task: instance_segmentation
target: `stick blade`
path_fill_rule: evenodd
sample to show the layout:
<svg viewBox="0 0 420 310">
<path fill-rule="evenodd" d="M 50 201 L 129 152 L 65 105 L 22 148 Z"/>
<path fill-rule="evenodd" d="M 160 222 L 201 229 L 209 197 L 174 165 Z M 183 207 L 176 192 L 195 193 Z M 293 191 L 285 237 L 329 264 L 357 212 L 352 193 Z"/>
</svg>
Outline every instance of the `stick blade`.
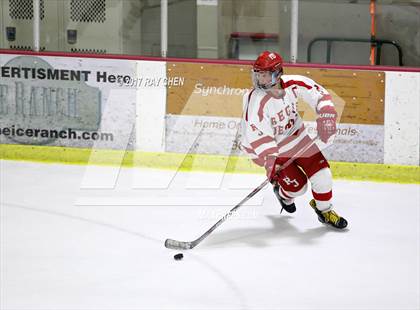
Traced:
<svg viewBox="0 0 420 310">
<path fill-rule="evenodd" d="M 165 242 L 165 247 L 171 249 L 181 250 L 185 250 L 192 249 L 195 245 L 192 243 L 194 242 L 184 242 L 171 239 L 166 239 Z"/>
</svg>

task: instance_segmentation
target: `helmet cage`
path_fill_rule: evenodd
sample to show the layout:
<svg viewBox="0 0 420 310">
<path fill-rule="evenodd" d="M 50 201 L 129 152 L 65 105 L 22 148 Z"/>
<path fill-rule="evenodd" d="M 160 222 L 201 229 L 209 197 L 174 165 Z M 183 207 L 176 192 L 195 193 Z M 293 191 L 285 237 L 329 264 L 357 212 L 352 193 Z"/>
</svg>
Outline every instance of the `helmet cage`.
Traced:
<svg viewBox="0 0 420 310">
<path fill-rule="evenodd" d="M 275 86 L 280 80 L 280 78 L 283 73 L 282 69 L 273 71 L 263 70 L 253 69 L 252 72 L 252 78 L 254 87 L 258 89 L 266 90 L 271 88 Z M 271 74 L 271 78 L 270 82 L 262 84 L 260 81 L 260 74 L 263 72 L 270 72 Z"/>
</svg>

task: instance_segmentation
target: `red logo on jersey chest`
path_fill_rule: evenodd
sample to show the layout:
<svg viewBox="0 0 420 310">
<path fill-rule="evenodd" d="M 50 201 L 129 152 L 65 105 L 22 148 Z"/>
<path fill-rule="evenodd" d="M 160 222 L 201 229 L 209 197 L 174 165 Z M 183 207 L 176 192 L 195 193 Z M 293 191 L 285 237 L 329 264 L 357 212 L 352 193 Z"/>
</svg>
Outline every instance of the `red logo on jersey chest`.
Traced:
<svg viewBox="0 0 420 310">
<path fill-rule="evenodd" d="M 270 118 L 271 124 L 273 126 L 279 125 L 281 123 L 286 119 L 286 115 L 288 119 L 291 116 L 292 112 L 292 110 L 290 106 L 286 106 L 285 108 L 280 110 L 275 116 Z"/>
</svg>

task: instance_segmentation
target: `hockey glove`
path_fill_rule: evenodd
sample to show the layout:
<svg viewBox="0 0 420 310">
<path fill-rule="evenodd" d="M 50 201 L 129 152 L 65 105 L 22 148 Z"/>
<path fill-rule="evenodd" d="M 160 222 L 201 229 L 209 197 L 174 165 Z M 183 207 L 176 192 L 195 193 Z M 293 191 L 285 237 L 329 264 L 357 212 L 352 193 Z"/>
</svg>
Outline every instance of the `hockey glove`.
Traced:
<svg viewBox="0 0 420 310">
<path fill-rule="evenodd" d="M 272 184 L 275 185 L 278 183 L 281 169 L 280 169 L 283 162 L 281 158 L 277 157 L 274 155 L 269 155 L 268 157 L 267 155 L 265 166 L 267 177 Z"/>
<path fill-rule="evenodd" d="M 330 106 L 325 106 L 319 110 L 319 112 L 317 122 L 317 127 L 318 135 L 322 142 L 327 143 L 328 139 L 333 135 L 336 133 L 336 126 L 337 112 L 336 112 L 334 107 Z"/>
</svg>

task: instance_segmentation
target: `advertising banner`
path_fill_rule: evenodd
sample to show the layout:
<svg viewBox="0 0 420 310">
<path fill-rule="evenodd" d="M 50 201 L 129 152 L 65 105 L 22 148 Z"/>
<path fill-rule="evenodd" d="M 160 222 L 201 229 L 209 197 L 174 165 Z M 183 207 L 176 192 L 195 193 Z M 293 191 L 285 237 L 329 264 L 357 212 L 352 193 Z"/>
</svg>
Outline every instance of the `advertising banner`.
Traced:
<svg viewBox="0 0 420 310">
<path fill-rule="evenodd" d="M 134 77 L 136 73 L 136 61 L 64 57 L 36 56 L 0 55 L 0 144 L 14 144 L 60 146 L 124 150 L 133 148 L 135 135 L 136 88 L 121 87 L 124 81 Z"/>
<path fill-rule="evenodd" d="M 169 63 L 167 67 L 168 78 L 175 77 L 182 77 L 183 81 L 182 87 L 169 87 L 167 95 L 166 140 L 166 151 L 170 152 L 226 155 L 237 154 L 236 134 L 242 111 L 242 97 L 252 88 L 251 75 L 251 66 L 241 65 L 183 63 Z M 338 113 L 338 130 L 333 145 L 327 148 L 324 152 L 330 160 L 356 162 L 383 163 L 385 74 L 380 71 L 357 71 L 336 69 L 290 68 L 285 67 L 285 74 L 295 74 L 307 76 L 326 88 L 331 94 Z M 309 133 L 315 136 L 316 132 L 315 112 L 301 99 L 298 104 L 299 113 L 303 118 Z"/>
</svg>

